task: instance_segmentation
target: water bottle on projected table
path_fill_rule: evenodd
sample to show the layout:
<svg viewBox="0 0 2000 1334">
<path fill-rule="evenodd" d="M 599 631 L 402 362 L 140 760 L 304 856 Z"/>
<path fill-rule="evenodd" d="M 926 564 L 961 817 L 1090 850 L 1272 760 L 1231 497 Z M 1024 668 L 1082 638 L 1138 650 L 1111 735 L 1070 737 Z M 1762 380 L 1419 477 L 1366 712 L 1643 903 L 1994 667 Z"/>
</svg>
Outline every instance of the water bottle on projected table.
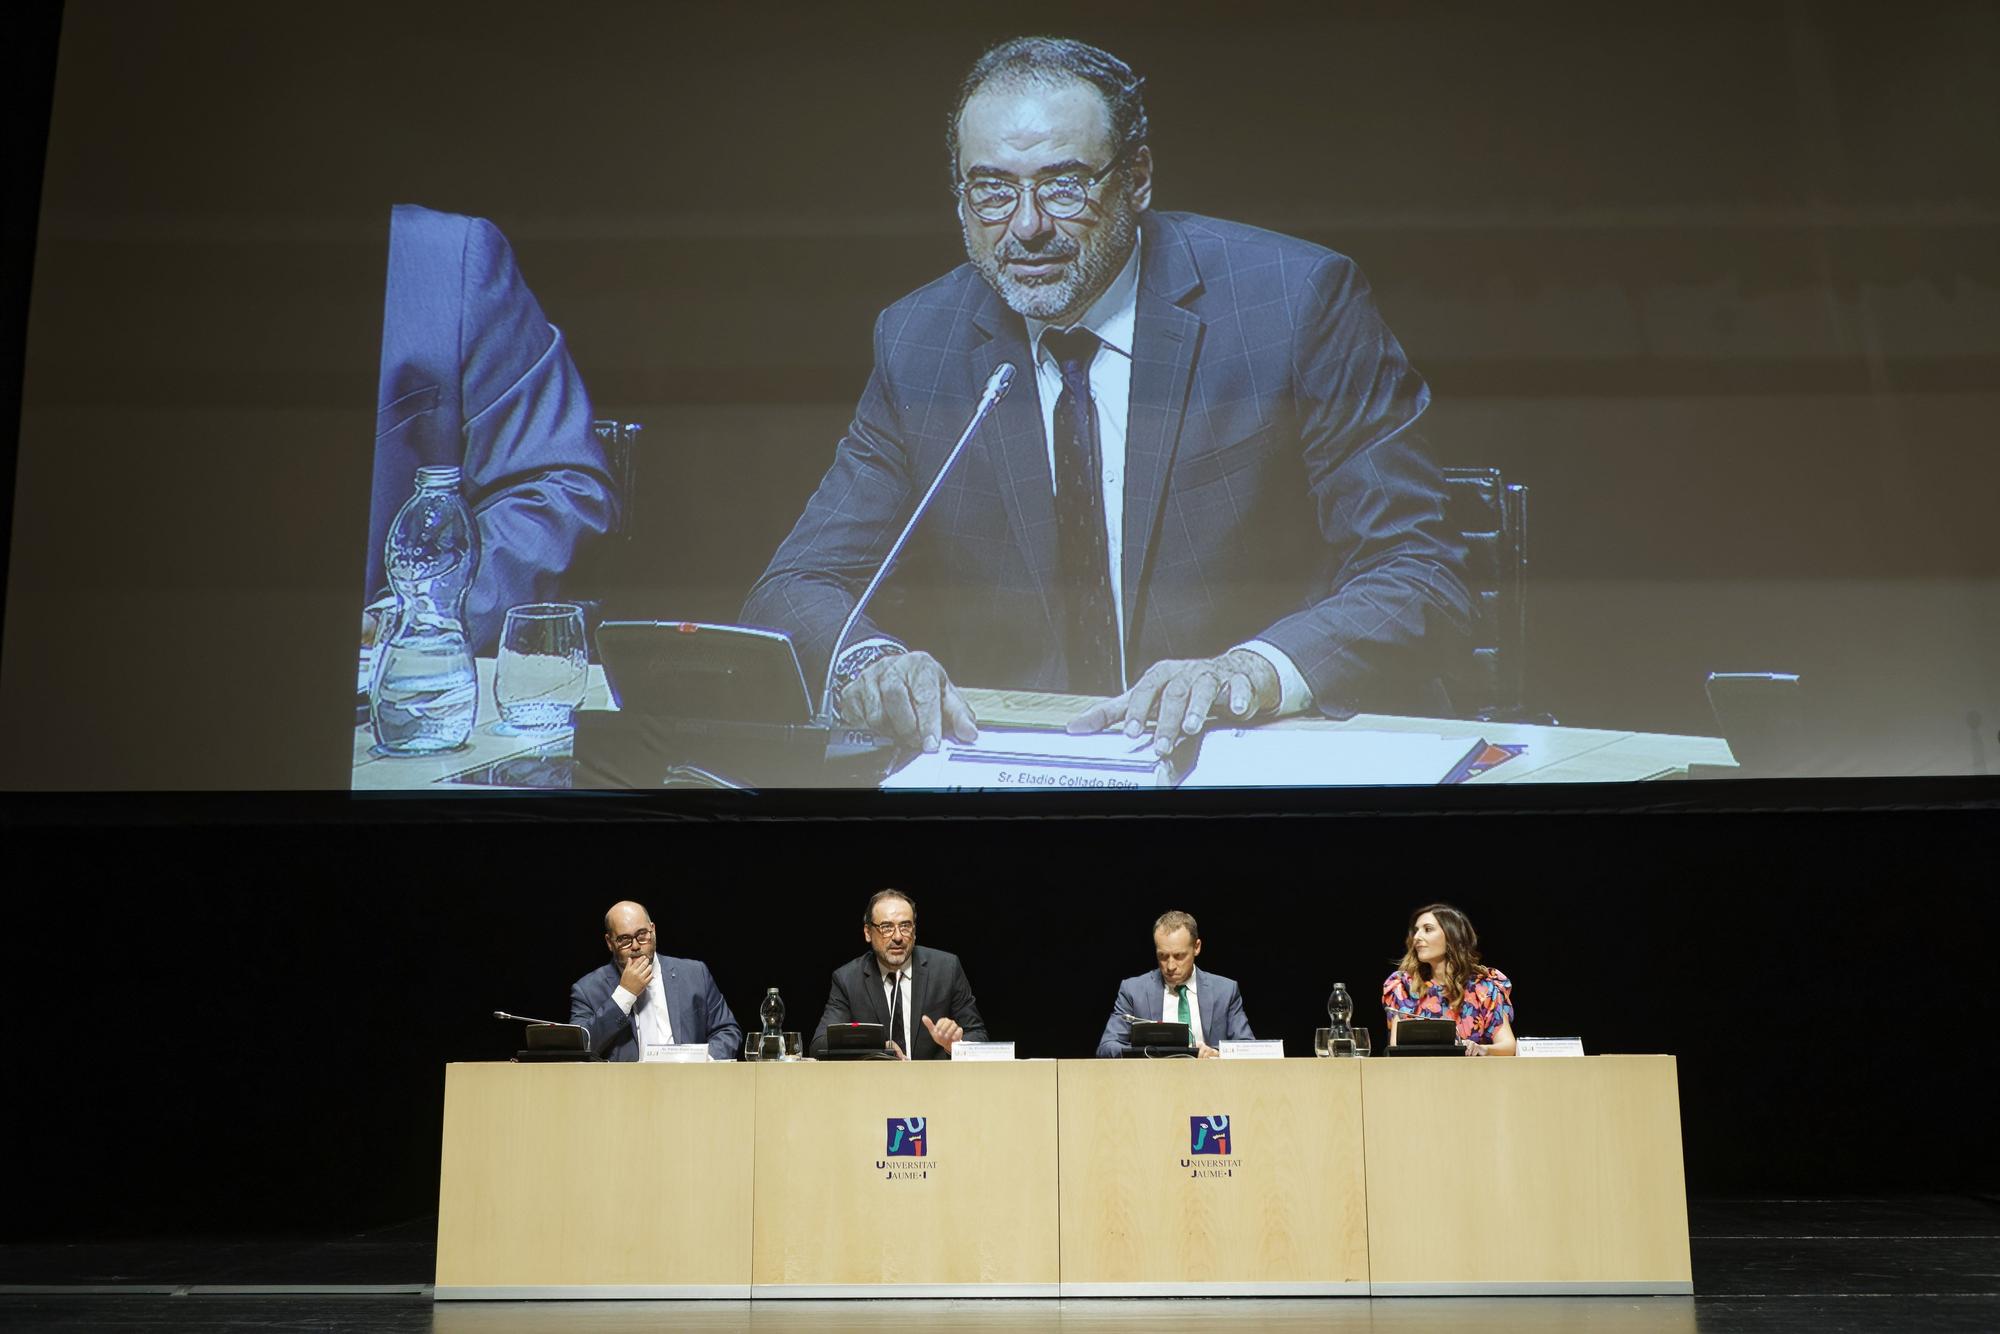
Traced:
<svg viewBox="0 0 2000 1334">
<path fill-rule="evenodd" d="M 379 650 L 370 693 L 370 714 L 378 752 L 391 755 L 424 755 L 464 747 L 477 718 L 477 678 L 464 618 L 464 604 L 480 555 L 478 529 L 460 494 L 459 467 L 419 467 L 415 492 L 392 521 L 385 544 L 385 568 L 396 598 L 391 635 Z"/>
</svg>

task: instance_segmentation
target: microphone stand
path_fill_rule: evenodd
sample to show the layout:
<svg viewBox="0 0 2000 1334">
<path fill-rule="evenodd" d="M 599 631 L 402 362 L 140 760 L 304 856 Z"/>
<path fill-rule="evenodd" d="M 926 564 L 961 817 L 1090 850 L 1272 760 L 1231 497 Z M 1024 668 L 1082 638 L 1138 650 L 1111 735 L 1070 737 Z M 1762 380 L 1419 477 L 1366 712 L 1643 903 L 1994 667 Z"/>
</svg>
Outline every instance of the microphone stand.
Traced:
<svg viewBox="0 0 2000 1334">
<path fill-rule="evenodd" d="M 982 423 L 1011 386 L 1017 372 L 1012 363 L 1000 363 L 989 376 L 977 405 L 963 432 L 935 475 L 893 544 L 846 619 L 829 655 L 820 705 L 819 721 L 831 729 L 837 722 L 833 698 L 833 683 L 842 649 L 868 604 L 888 574 L 949 473 Z"/>
</svg>

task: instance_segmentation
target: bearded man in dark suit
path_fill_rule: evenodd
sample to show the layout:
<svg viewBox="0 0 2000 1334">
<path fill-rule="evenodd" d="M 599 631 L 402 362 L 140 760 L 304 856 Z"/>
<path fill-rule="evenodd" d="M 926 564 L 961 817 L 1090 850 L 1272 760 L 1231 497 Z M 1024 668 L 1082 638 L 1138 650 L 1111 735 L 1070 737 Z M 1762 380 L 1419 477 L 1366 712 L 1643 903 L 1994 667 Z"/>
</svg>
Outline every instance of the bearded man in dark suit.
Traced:
<svg viewBox="0 0 2000 1334">
<path fill-rule="evenodd" d="M 1023 38 L 988 51 L 965 78 L 948 145 L 968 263 L 889 307 L 875 326 L 875 369 L 830 470 L 747 599 L 742 619 L 789 632 L 813 682 L 833 663 L 841 716 L 929 751 L 946 735 L 973 740 L 977 721 L 953 682 L 1099 696 L 1070 722 L 1071 731 L 1152 729 L 1159 754 L 1206 725 L 1304 712 L 1449 712 L 1443 684 L 1468 657 L 1471 614 L 1460 538 L 1445 521 L 1443 480 L 1414 428 L 1430 399 L 1349 258 L 1305 241 L 1193 214 L 1153 211 L 1154 167 L 1138 77 L 1116 56 L 1069 39 Z M 943 485 L 878 601 L 839 645 L 840 626 L 963 428 L 991 373 L 1005 362 L 1020 374 Z"/>
<path fill-rule="evenodd" d="M 851 1023 L 884 1024 L 892 1054 L 907 1060 L 948 1059 L 959 1040 L 986 1041 L 987 1031 L 957 955 L 916 945 L 915 903 L 903 890 L 885 889 L 872 896 L 863 915 L 863 937 L 870 950 L 834 971 L 825 1008 L 810 1043 L 813 1056 L 825 1058 L 829 1026 Z"/>
</svg>

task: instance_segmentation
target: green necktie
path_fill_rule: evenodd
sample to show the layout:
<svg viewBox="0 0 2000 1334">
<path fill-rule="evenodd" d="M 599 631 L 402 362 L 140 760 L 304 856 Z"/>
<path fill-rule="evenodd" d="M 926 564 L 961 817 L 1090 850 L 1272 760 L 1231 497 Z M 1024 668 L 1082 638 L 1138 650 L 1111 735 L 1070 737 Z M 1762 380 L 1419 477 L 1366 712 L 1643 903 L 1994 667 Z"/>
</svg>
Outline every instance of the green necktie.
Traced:
<svg viewBox="0 0 2000 1334">
<path fill-rule="evenodd" d="M 1191 1024 L 1191 1016 L 1186 985 L 1182 985 L 1177 988 L 1179 1004 L 1179 1022 L 1183 1024 Z"/>
</svg>

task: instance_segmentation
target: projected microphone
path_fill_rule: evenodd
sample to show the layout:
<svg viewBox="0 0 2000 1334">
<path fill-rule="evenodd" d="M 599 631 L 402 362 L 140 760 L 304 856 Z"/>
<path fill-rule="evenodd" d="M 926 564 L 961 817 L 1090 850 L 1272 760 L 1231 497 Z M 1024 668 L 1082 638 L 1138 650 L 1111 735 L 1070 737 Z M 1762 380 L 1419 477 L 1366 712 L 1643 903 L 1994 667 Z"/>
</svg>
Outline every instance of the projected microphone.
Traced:
<svg viewBox="0 0 2000 1334">
<path fill-rule="evenodd" d="M 833 684 L 836 668 L 847 639 L 872 597 L 887 575 L 948 474 L 988 414 L 1006 393 L 1017 373 L 1013 363 L 1003 363 L 994 369 L 962 434 L 938 470 L 884 559 L 856 602 L 834 643 L 828 661 L 821 702 L 820 721 L 830 727 L 837 721 L 833 704 Z"/>
</svg>

